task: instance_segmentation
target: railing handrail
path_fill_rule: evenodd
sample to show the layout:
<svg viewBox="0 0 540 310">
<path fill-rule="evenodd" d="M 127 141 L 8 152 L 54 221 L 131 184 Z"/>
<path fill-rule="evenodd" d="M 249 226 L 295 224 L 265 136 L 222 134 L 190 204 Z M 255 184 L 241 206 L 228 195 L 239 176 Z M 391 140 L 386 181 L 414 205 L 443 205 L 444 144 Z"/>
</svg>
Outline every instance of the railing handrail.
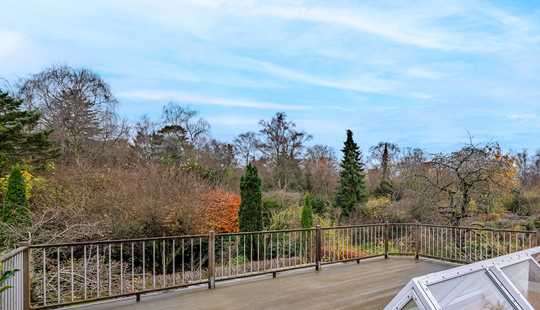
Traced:
<svg viewBox="0 0 540 310">
<path fill-rule="evenodd" d="M 0 256 L 0 263 L 6 261 L 23 252 L 30 247 L 28 246 L 21 246 L 19 247 L 14 249 Z"/>
<path fill-rule="evenodd" d="M 275 274 L 282 271 L 313 267 L 318 270 L 324 265 L 377 257 L 387 258 L 392 255 L 405 255 L 468 263 L 540 244 L 540 231 L 486 228 L 470 226 L 453 226 L 433 224 L 384 222 L 337 226 L 271 230 L 244 232 L 216 233 L 212 231 L 202 234 L 163 236 L 142 238 L 37 244 L 24 244 L 0 257 L 0 261 L 5 261 L 8 268 L 13 268 L 9 262 L 17 260 L 20 272 L 25 276 L 18 289 L 23 292 L 25 304 L 38 308 L 48 308 L 132 295 L 139 296 L 151 291 L 190 286 L 207 282 L 212 289 L 217 281 L 271 273 Z M 74 277 L 78 272 L 83 275 L 83 280 Z M 32 288 L 36 288 L 35 295 L 31 295 Z M 30 295 L 36 297 L 35 301 L 30 301 Z M 96 281 L 87 283 L 88 278 Z M 131 287 L 124 285 L 131 281 Z"/>
<path fill-rule="evenodd" d="M 32 248 L 41 248 L 58 247 L 81 246 L 88 245 L 111 244 L 128 243 L 133 242 L 150 241 L 154 241 L 176 239 L 204 238 L 208 238 L 208 234 L 195 234 L 193 235 L 176 235 L 156 237 L 126 239 L 99 240 L 93 241 L 74 242 L 58 243 L 31 244 L 29 247 Z"/>
<path fill-rule="evenodd" d="M 418 225 L 425 227 L 449 228 L 458 229 L 480 230 L 487 231 L 501 232 L 518 233 L 536 233 L 536 231 L 534 230 L 521 230 L 501 229 L 493 228 L 468 226 L 453 226 L 449 225 L 431 224 L 415 223 Z M 389 223 L 392 225 L 398 225 L 403 223 Z M 413 224 L 403 224 L 406 225 L 415 225 Z"/>
<path fill-rule="evenodd" d="M 93 241 L 71 242 L 32 244 L 28 246 L 31 248 L 42 248 L 59 247 L 80 246 L 89 245 L 112 244 L 148 241 L 152 241 L 176 239 L 203 238 L 207 238 L 209 234 L 194 234 L 190 235 L 177 235 L 153 237 L 142 238 L 124 239 L 99 240 Z M 529 230 L 519 230 L 488 228 L 482 228 L 471 226 L 456 226 L 436 224 L 431 224 L 408 222 L 398 223 L 400 222 L 388 222 L 386 223 L 372 223 L 353 225 L 345 225 L 321 227 L 322 230 L 342 229 L 391 225 L 401 225 L 405 226 L 410 225 L 418 225 L 424 227 L 432 227 L 443 228 L 462 229 L 499 232 L 520 233 L 537 233 L 537 231 Z M 306 231 L 314 231 L 315 227 L 310 228 L 285 229 L 275 230 L 252 231 L 244 232 L 231 232 L 215 233 L 216 236 L 235 236 L 259 234 L 282 233 Z"/>
</svg>

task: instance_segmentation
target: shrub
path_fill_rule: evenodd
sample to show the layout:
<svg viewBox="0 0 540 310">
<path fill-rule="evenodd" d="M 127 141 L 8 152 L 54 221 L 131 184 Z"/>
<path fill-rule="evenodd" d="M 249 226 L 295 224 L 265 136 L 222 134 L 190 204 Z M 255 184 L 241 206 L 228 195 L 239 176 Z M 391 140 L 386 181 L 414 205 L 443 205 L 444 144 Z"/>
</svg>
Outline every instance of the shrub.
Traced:
<svg viewBox="0 0 540 310">
<path fill-rule="evenodd" d="M 202 201 L 202 206 L 200 209 L 200 215 L 205 227 L 201 227 L 201 233 L 204 233 L 209 230 L 213 230 L 217 232 L 237 232 L 239 228 L 238 225 L 238 217 L 240 202 L 240 197 L 236 194 L 227 192 L 219 189 L 213 189 L 207 193 L 203 194 Z"/>
<path fill-rule="evenodd" d="M 301 223 L 303 228 L 312 228 L 313 226 L 313 219 L 312 204 L 311 197 L 309 193 L 306 193 L 304 197 L 304 202 L 301 213 Z"/>
<path fill-rule="evenodd" d="M 28 203 L 25 184 L 21 169 L 17 166 L 13 167 L 7 182 L 7 186 L 2 208 L 2 221 L 8 223 L 14 222 L 17 223 L 28 221 L 29 217 Z"/>
<path fill-rule="evenodd" d="M 323 215 L 327 212 L 328 208 L 328 203 L 323 199 L 319 197 L 313 197 L 312 200 L 312 208 L 314 213 L 318 215 Z"/>
<path fill-rule="evenodd" d="M 262 204 L 261 181 L 258 175 L 256 167 L 248 163 L 244 176 L 242 176 L 240 183 L 240 188 L 241 202 L 239 212 L 239 227 L 241 231 L 259 231 L 263 229 L 262 216 Z"/>
</svg>

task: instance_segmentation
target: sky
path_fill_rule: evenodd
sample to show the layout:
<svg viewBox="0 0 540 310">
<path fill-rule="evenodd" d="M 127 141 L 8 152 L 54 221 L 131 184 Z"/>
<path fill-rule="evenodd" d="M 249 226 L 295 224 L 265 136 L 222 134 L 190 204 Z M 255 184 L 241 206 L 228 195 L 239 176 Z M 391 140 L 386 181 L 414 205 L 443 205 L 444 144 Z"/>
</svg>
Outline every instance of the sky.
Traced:
<svg viewBox="0 0 540 310">
<path fill-rule="evenodd" d="M 302 129 L 315 136 L 311 144 L 327 144 L 340 150 L 347 129 L 351 128 L 363 150 L 380 141 L 394 142 L 403 147 L 421 147 L 431 152 L 454 150 L 467 142 L 470 134 L 475 142 L 498 142 L 507 150 L 540 149 L 540 1 L 437 1 L 368 1 L 241 0 L 235 1 L 207 0 L 136 0 L 50 1 L 0 0 L 3 13 L 0 22 L 0 76 L 12 82 L 54 65 L 91 68 L 107 81 L 120 102 L 119 113 L 133 122 L 145 115 L 158 119 L 163 106 L 169 102 L 176 102 L 198 110 L 210 123 L 212 136 L 229 142 L 239 133 L 258 130 L 258 122 L 282 111 Z"/>
</svg>

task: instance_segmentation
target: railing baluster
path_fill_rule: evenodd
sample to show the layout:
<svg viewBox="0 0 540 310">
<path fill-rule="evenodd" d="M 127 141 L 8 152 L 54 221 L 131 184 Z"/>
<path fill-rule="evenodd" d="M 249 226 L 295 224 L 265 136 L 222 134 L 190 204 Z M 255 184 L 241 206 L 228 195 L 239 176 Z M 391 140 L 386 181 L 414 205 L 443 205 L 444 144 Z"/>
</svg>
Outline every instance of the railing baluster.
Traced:
<svg viewBox="0 0 540 310">
<path fill-rule="evenodd" d="M 108 286 L 109 296 L 113 295 L 112 294 L 112 269 L 111 248 L 111 244 L 109 244 L 108 247 Z"/>
<path fill-rule="evenodd" d="M 143 255 L 142 262 L 142 289 L 145 290 L 146 290 L 146 267 L 146 254 L 145 256 L 146 248 L 146 243 L 144 240 L 142 243 L 142 257 Z"/>
<path fill-rule="evenodd" d="M 166 282 L 167 284 L 166 277 L 166 269 L 165 246 L 166 245 L 165 240 L 162 240 L 162 277 L 163 275 L 162 283 L 162 287 L 166 287 Z"/>
<path fill-rule="evenodd" d="M 120 293 L 123 294 L 124 292 L 123 277 L 124 279 L 123 261 L 123 243 L 120 243 Z"/>
<path fill-rule="evenodd" d="M 172 255 L 172 283 L 174 287 L 176 284 L 176 254 L 175 239 L 173 239 L 172 242 L 172 247 L 171 251 Z"/>
<path fill-rule="evenodd" d="M 132 290 L 134 291 L 136 290 L 135 283 L 135 261 L 134 248 L 134 244 L 135 243 L 131 242 L 131 274 L 132 286 Z"/>
</svg>

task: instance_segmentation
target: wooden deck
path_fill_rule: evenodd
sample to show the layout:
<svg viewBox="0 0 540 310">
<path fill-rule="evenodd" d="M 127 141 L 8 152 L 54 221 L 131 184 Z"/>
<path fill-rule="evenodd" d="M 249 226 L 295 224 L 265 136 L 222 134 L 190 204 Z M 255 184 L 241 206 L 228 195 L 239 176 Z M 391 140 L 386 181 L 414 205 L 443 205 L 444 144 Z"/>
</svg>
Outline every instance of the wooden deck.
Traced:
<svg viewBox="0 0 540 310">
<path fill-rule="evenodd" d="M 258 310 L 275 309 L 382 309 L 392 298 L 411 278 L 429 273 L 447 269 L 453 266 L 442 262 L 427 260 L 416 261 L 408 257 L 392 257 L 386 260 L 380 258 L 363 261 L 359 264 L 353 263 L 326 266 L 319 272 L 310 269 L 280 273 L 276 279 L 265 276 L 248 279 L 217 283 L 216 289 L 212 290 L 202 287 L 186 289 L 179 291 L 143 296 L 140 303 L 136 303 L 134 297 L 121 301 L 106 302 L 98 305 L 79 306 L 78 309 L 97 310 L 121 310 L 136 309 L 166 310 L 187 309 L 191 310 L 214 309 L 254 309 Z"/>
</svg>

